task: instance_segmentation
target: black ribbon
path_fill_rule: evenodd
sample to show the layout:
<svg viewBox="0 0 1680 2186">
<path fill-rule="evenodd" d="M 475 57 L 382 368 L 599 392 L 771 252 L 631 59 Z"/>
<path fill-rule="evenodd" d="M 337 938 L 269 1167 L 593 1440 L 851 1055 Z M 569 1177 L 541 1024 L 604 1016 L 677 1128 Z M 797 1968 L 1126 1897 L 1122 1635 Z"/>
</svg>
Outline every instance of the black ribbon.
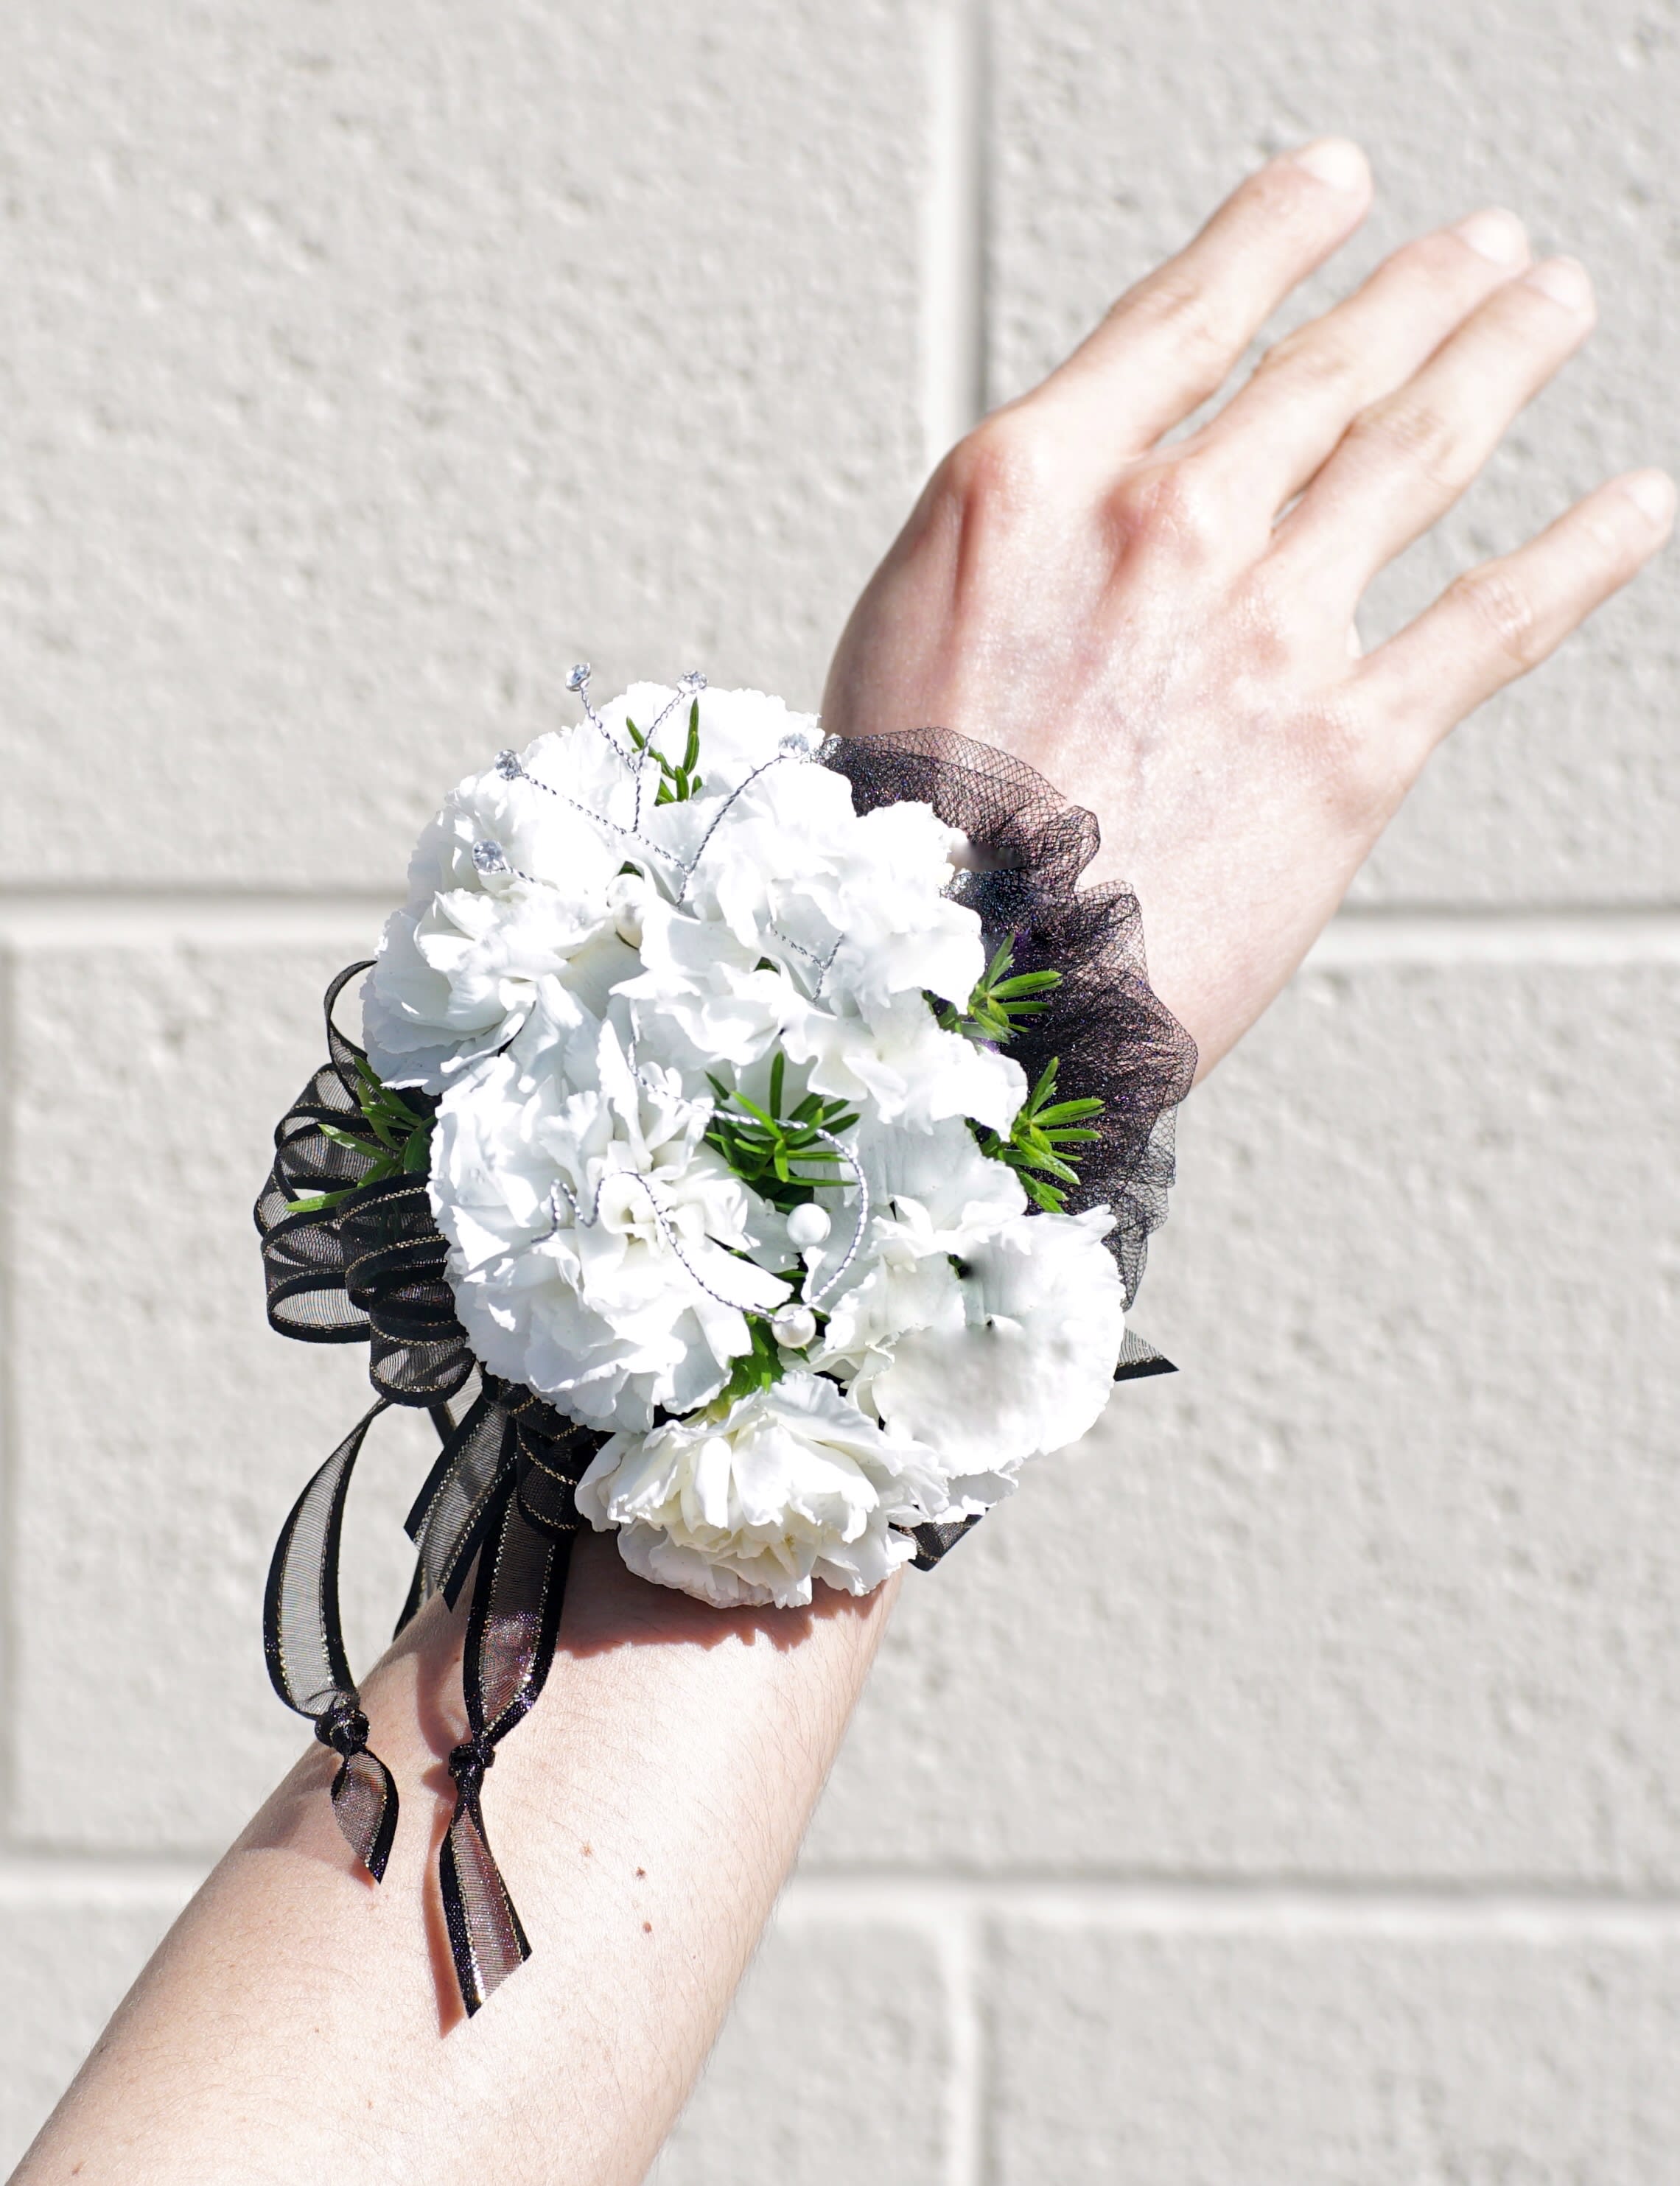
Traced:
<svg viewBox="0 0 1680 2186">
<path fill-rule="evenodd" d="M 397 1176 L 363 1183 L 382 1152 L 360 1105 L 356 1064 L 365 1054 L 334 1023 L 334 1005 L 363 963 L 350 966 L 328 988 L 325 1004 L 329 1056 L 280 1123 L 273 1167 L 257 1204 L 271 1326 L 302 1341 L 370 1343 L 369 1373 L 378 1400 L 314 1476 L 289 1515 L 275 1549 L 265 1596 L 265 1651 L 274 1689 L 341 1757 L 331 1797 L 342 1832 L 375 1881 L 383 1879 L 397 1826 L 399 1798 L 389 1771 L 368 1746 L 369 1729 L 344 1650 L 338 1583 L 343 1512 L 355 1465 L 372 1423 L 393 1404 L 427 1410 L 440 1441 L 440 1455 L 406 1522 L 418 1553 L 399 1629 L 435 1593 L 453 1607 L 476 1557 L 479 1567 L 462 1670 L 470 1737 L 449 1758 L 458 1797 L 440 1857 L 440 1885 L 457 1981 L 470 2014 L 529 1950 L 487 1842 L 479 1794 L 496 1745 L 529 1709 L 546 1679 L 557 1632 L 571 1539 L 580 1523 L 572 1491 L 605 1437 L 565 1420 L 530 1393 L 484 1372 L 470 1353 L 444 1272 L 447 1247 L 433 1219 L 424 1177 Z M 480 1385 L 458 1422 L 449 1404 L 477 1373 Z M 293 1212 L 294 1202 L 349 1191 L 332 1205 Z M 435 1103 L 408 1093 L 410 1106 L 423 1115 Z"/>
<path fill-rule="evenodd" d="M 265 1598 L 265 1651 L 276 1690 L 341 1758 L 331 1795 L 341 1830 L 376 1881 L 384 1875 L 398 1819 L 397 1789 L 376 1754 L 342 1645 L 338 1572 L 343 1509 L 355 1464 L 372 1421 L 392 1404 L 428 1410 L 440 1451 L 406 1521 L 417 1561 L 398 1629 L 434 1594 L 453 1607 L 477 1560 L 462 1676 L 469 1735 L 449 1756 L 456 1802 L 440 1856 L 440 1886 L 456 1976 L 469 2014 L 529 1955 L 529 1946 L 490 1852 L 480 1799 L 496 1746 L 536 1700 L 552 1664 L 577 1513 L 573 1491 L 606 1437 L 567 1420 L 529 1390 L 499 1380 L 473 1358 L 446 1278 L 447 1252 L 421 1174 L 371 1175 L 389 1163 L 358 1095 L 365 1052 L 336 1027 L 333 1007 L 366 961 L 341 972 L 325 995 L 328 1057 L 276 1128 L 274 1163 L 256 1206 L 272 1326 L 300 1341 L 367 1343 L 375 1404 L 305 1488 L 277 1542 Z M 1173 1178 L 1173 1113 L 1194 1077 L 1196 1047 L 1148 988 L 1138 902 L 1122 887 L 1077 888 L 1098 846 L 1097 822 L 1020 761 L 940 730 L 827 742 L 822 760 L 848 778 L 858 811 L 920 799 L 967 837 L 976 857 L 949 892 L 979 914 L 988 953 L 1008 939 L 1017 971 L 1055 968 L 1061 982 L 1011 1043 L 1031 1083 L 1055 1057 L 1061 1097 L 1098 1096 L 1104 1105 L 1067 1204 L 1074 1212 L 1106 1201 L 1117 1218 L 1110 1240 L 1130 1303 Z M 915 1528 L 917 1567 L 930 1569 L 978 1520 Z M 1128 1335 L 1115 1379 L 1173 1370 L 1140 1338 Z M 415 1115 L 435 1113 L 432 1096 L 404 1092 Z M 458 1421 L 450 1405 L 477 1376 L 478 1386 Z"/>
<path fill-rule="evenodd" d="M 265 1651 L 271 1679 L 283 1701 L 314 1721 L 316 1737 L 341 1757 L 330 1797 L 343 1836 L 376 1881 L 382 1881 L 396 1830 L 399 1800 L 388 1768 L 368 1748 L 369 1726 L 348 1665 L 342 1638 L 337 1577 L 343 1514 L 351 1475 L 369 1427 L 388 1404 L 381 1398 L 330 1455 L 299 1497 L 282 1530 L 271 1565 L 265 1597 Z"/>
<path fill-rule="evenodd" d="M 451 1952 L 465 2008 L 471 2015 L 529 1954 L 529 1942 L 490 1850 L 479 1802 L 484 1775 L 494 1762 L 496 1746 L 535 1704 L 547 1674 L 557 1636 L 573 1533 L 552 1533 L 529 1522 L 509 1478 L 496 1494 L 479 1557 L 463 1662 L 463 1684 L 470 1736 L 451 1752 L 448 1765 L 457 1788 L 455 1810 L 440 1853 L 440 1886 Z"/>
</svg>

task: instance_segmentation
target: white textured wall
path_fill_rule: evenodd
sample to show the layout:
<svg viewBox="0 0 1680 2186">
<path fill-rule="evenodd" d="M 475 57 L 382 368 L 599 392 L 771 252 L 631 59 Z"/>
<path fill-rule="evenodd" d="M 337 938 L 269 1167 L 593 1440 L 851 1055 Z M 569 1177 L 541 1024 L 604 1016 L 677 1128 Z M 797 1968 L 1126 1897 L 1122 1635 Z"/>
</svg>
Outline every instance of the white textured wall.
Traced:
<svg viewBox="0 0 1680 2186">
<path fill-rule="evenodd" d="M 0 20 L 0 902 L 5 1314 L 0 2149 L 20 2150 L 186 1890 L 299 1743 L 262 1675 L 260 1573 L 289 1499 L 356 1407 L 360 1362 L 268 1336 L 248 1213 L 273 1117 L 316 1059 L 318 988 L 372 933 L 421 817 L 465 763 L 556 718 L 563 665 L 587 653 L 603 682 L 689 664 L 815 702 L 828 642 L 941 433 L 1029 378 L 1260 154 L 1321 130 L 1362 136 L 1384 193 L 1357 266 L 1408 228 L 1503 199 L 1599 276 L 1603 328 L 1446 530 L 1386 591 L 1378 623 L 1618 465 L 1673 457 L 1680 29 L 1672 0 L 1416 0 L 994 1 L 989 14 L 929 0 L 575 1 L 10 0 Z M 772 1939 L 658 2176 L 663 2186 L 1565 2186 L 1672 2182 L 1680 2098 L 1680 1514 L 1675 1507 L 1676 594 L 1671 564 L 1448 749 L 1305 973 L 1184 1116 L 1181 1186 L 1138 1316 L 1185 1371 L 1140 1387 L 907 1600 Z M 390 1595 L 410 1451 L 381 1443 L 355 1547 Z"/>
</svg>

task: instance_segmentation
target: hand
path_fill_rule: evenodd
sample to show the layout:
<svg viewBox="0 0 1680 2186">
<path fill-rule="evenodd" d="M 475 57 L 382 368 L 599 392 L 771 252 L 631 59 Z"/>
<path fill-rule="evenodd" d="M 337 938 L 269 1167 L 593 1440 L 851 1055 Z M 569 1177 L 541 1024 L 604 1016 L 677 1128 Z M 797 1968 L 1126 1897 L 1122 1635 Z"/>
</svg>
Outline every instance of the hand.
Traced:
<svg viewBox="0 0 1680 2186">
<path fill-rule="evenodd" d="M 936 724 L 1016 752 L 1099 816 L 1105 847 L 1093 876 L 1125 878 L 1141 900 L 1153 986 L 1197 1040 L 1203 1071 L 1229 1049 L 1297 966 L 1437 743 L 1471 708 L 1540 662 L 1658 548 L 1673 523 L 1674 486 L 1661 472 L 1638 471 L 1599 488 L 1520 550 L 1468 572 L 1408 628 L 1361 658 L 1354 613 L 1375 572 L 1440 518 L 1475 478 L 1515 415 L 1582 344 L 1593 322 L 1588 277 L 1567 258 L 1533 265 L 1515 218 L 1489 210 L 1405 246 L 1339 306 L 1280 343 L 1212 421 L 1166 448 L 1160 439 L 1215 393 L 1274 306 L 1350 235 L 1370 203 L 1369 171 L 1355 146 L 1329 139 L 1273 162 L 1245 182 L 1187 249 L 1123 296 L 1094 334 L 1038 389 L 988 417 L 944 460 L 850 619 L 828 679 L 824 721 L 842 734 Z"/>
</svg>

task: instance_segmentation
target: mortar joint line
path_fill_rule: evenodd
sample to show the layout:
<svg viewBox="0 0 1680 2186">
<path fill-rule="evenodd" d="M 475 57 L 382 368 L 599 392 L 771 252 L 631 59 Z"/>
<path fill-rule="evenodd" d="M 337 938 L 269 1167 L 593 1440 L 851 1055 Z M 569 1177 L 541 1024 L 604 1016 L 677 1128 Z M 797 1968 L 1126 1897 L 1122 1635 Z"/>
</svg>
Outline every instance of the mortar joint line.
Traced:
<svg viewBox="0 0 1680 2186">
<path fill-rule="evenodd" d="M 15 1303 L 17 1270 L 15 1266 L 17 1169 L 17 1060 L 20 1055 L 17 952 L 0 929 L 0 1707 L 5 1727 L 0 1736 L 0 1847 L 11 1845 L 16 1824 L 19 1792 L 16 1727 L 19 1718 L 17 1585 L 19 1566 L 17 1497 L 19 1477 Z"/>
</svg>

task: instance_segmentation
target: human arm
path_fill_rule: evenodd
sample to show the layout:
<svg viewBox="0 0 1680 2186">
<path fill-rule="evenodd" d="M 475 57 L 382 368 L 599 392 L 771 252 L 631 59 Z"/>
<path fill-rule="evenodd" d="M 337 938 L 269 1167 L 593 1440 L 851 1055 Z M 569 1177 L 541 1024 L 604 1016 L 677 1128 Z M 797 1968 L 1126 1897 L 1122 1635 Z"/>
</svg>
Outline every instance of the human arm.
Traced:
<svg viewBox="0 0 1680 2186">
<path fill-rule="evenodd" d="M 1543 295 L 1509 295 L 1499 267 L 1453 239 L 1419 245 L 1419 284 L 1341 340 L 1341 378 L 1300 342 L 1259 383 L 1282 410 L 1185 451 L 1156 456 L 1148 440 L 1208 390 L 1274 299 L 1347 231 L 1364 201 L 1280 162 L 1178 265 L 1120 310 L 1067 374 L 981 430 L 944 467 L 848 633 L 827 705 L 831 726 L 863 730 L 935 721 L 1016 748 L 1103 817 L 1109 866 L 1140 889 L 1157 985 L 1213 1059 L 1257 1013 L 1320 925 L 1448 714 L 1522 665 L 1632 569 L 1661 532 L 1625 493 L 1598 500 L 1528 569 L 1478 596 L 1494 603 L 1425 642 L 1410 703 L 1352 669 L 1333 580 L 1380 558 L 1420 470 L 1429 492 L 1405 521 L 1426 520 L 1525 392 L 1573 345 L 1587 319 Z M 883 1607 L 825 1605 L 809 1627 L 767 1617 L 746 1634 L 624 1578 L 606 1543 L 585 1542 L 552 1689 L 501 1753 L 487 1802 L 492 1835 L 539 1953 L 468 2033 L 439 2040 L 447 1981 L 422 1914 L 426 1831 L 408 1830 L 383 1892 L 355 1880 L 325 1813 L 318 1753 L 219 1873 L 148 1975 L 25 2178 L 220 2178 L 492 2170 L 499 2178 L 634 2178 L 669 2122 L 727 2000 L 845 1724 Z M 1452 401 L 1362 433 L 1374 468 L 1348 495 L 1351 530 L 1306 531 L 1302 559 L 1279 558 L 1272 515 L 1290 489 L 1266 464 L 1293 446 L 1297 465 L 1344 445 L 1347 421 L 1393 395 L 1425 330 L 1442 338 L 1488 296 L 1510 319 Z M 370 1684 L 376 1738 L 412 1802 L 460 1729 L 444 1712 L 453 1640 L 429 1629 Z M 1303 358 L 1304 414 L 1290 408 L 1291 360 Z M 1494 395 L 1479 434 L 1460 410 Z M 1382 345 L 1397 330 L 1414 343 L 1398 362 Z"/>
<path fill-rule="evenodd" d="M 494 2178 L 498 2186 L 564 2181 L 622 2186 L 641 2178 L 688 2092 L 786 1876 L 878 1643 L 893 1587 L 859 1600 L 820 1588 L 811 1611 L 722 1611 L 632 1577 L 606 1536 L 584 1535 L 574 1552 L 560 1654 L 540 1703 L 501 1746 L 485 1796 L 486 1823 L 511 1892 L 539 1948 L 468 2027 L 462 2021 L 436 1890 L 436 1847 L 454 1796 L 445 1759 L 461 1734 L 460 1663 L 464 1621 L 430 1604 L 361 1686 L 374 1745 L 400 1785 L 406 1812 L 383 1885 L 372 1885 L 339 1835 L 327 1796 L 335 1758 L 312 1746 L 220 1863 L 131 1992 L 16 2178 L 94 2186 L 312 2186 L 313 2181 Z"/>
</svg>

